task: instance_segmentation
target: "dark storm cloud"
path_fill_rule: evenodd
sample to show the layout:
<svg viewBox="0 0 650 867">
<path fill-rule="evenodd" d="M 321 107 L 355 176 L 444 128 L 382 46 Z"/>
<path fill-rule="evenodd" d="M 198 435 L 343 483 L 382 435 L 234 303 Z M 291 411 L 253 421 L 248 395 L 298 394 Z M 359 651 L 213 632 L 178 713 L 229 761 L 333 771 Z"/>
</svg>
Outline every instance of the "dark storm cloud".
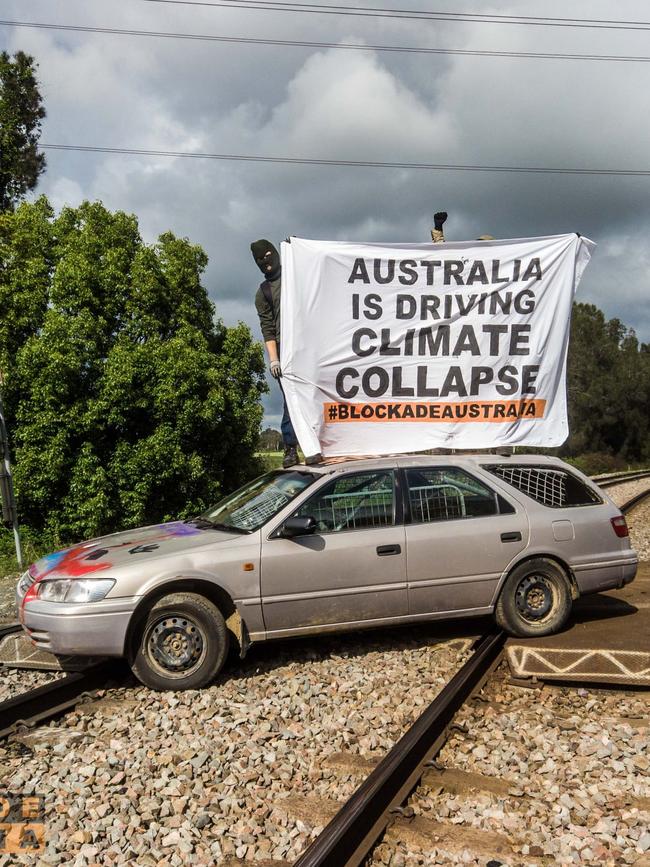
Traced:
<svg viewBox="0 0 650 867">
<path fill-rule="evenodd" d="M 647 168 L 649 65 L 387 54 L 210 44 L 3 28 L 0 46 L 36 55 L 48 114 L 42 138 L 50 141 L 160 149 L 442 163 Z M 258 236 L 280 241 L 288 235 L 359 240 L 427 240 L 433 210 L 448 209 L 448 238 L 473 238 L 485 232 L 507 238 L 578 231 L 599 243 L 577 296 L 636 328 L 642 340 L 650 340 L 650 318 L 643 303 L 650 256 L 648 251 L 650 178 L 470 173 L 288 166 L 48 152 L 48 171 L 39 188 L 58 205 L 99 197 L 110 207 L 135 212 L 148 240 L 169 229 L 204 246 L 210 257 L 205 283 L 226 322 L 244 320 L 259 334 L 252 299 L 259 277 L 247 245 Z M 431 23 L 256 12 L 124 2 L 90 5 L 77 0 L 55 6 L 45 0 L 6 2 L 6 18 L 212 34 L 502 50 L 646 54 L 645 33 Z M 586 15 L 583 7 L 555 0 L 544 4 L 544 15 Z M 613 18 L 611 2 L 590 2 L 588 17 Z M 531 14 L 526 4 L 494 2 L 492 12 Z M 645 20 L 647 4 L 634 0 L 619 17 Z M 276 386 L 267 399 L 267 418 L 280 412 Z M 457 11 L 477 11 L 468 0 L 454 5 Z M 426 8 L 424 0 L 404 6 Z"/>
</svg>

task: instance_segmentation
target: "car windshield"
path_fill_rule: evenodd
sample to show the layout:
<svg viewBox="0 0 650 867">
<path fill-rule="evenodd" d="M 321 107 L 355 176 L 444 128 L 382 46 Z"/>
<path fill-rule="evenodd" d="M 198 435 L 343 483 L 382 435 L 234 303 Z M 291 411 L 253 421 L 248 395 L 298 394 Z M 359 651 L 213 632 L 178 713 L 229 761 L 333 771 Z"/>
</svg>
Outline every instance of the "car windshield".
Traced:
<svg viewBox="0 0 650 867">
<path fill-rule="evenodd" d="M 314 473 L 296 470 L 285 471 L 277 470 L 261 476 L 222 500 L 215 506 L 205 512 L 195 520 L 199 523 L 219 529 L 237 532 L 251 532 L 259 528 L 282 509 L 307 487 L 315 481 L 317 477 Z"/>
</svg>

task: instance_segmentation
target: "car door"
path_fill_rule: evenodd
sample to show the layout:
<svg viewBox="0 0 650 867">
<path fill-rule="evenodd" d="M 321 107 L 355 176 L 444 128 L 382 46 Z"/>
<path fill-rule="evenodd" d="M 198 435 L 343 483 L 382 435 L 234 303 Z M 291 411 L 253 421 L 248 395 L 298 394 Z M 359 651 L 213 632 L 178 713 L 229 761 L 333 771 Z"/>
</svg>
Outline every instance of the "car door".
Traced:
<svg viewBox="0 0 650 867">
<path fill-rule="evenodd" d="M 292 516 L 316 518 L 318 530 L 313 534 L 284 539 L 275 532 L 262 539 L 261 586 L 264 622 L 267 632 L 298 632 L 310 628 L 350 624 L 406 615 L 408 611 L 404 526 L 396 495 L 396 472 L 392 469 L 339 473 L 297 508 Z"/>
<path fill-rule="evenodd" d="M 514 557 L 528 545 L 529 527 L 525 509 L 515 501 L 510 502 L 468 471 L 458 466 L 410 467 L 404 470 L 407 502 L 407 572 L 410 613 L 414 615 L 451 611 L 483 609 L 491 604 L 500 577 Z"/>
</svg>

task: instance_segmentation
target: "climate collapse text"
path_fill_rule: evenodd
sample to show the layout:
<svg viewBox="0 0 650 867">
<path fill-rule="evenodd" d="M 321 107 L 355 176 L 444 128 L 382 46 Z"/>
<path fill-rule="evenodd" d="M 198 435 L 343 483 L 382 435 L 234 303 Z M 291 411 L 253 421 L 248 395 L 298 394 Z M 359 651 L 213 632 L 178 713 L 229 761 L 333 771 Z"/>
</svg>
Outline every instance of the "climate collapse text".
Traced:
<svg viewBox="0 0 650 867">
<path fill-rule="evenodd" d="M 359 358 L 377 357 L 378 363 L 362 369 L 349 365 L 338 370 L 335 386 L 340 399 L 351 400 L 361 393 L 367 397 L 426 398 L 478 396 L 484 386 L 492 385 L 499 396 L 535 395 L 539 364 L 511 363 L 530 354 L 530 322 L 526 321 L 535 310 L 537 300 L 532 286 L 543 278 L 540 258 L 534 257 L 526 260 L 516 258 L 504 264 L 498 259 L 421 260 L 356 259 L 347 282 L 357 289 L 351 296 L 351 310 L 353 321 L 367 322 L 354 330 L 351 346 L 352 353 Z M 509 362 L 498 366 L 491 364 L 451 364 L 437 382 L 431 382 L 432 368 L 425 359 L 432 358 L 507 358 Z M 397 357 L 422 359 L 424 363 L 407 367 L 388 361 Z M 383 293 L 364 289 L 373 284 L 384 287 Z M 402 291 L 403 286 L 424 290 L 418 294 Z M 480 322 L 483 318 L 498 317 L 500 322 Z M 473 288 L 470 292 L 453 291 L 458 286 Z M 381 319 L 392 322 L 392 327 L 382 326 Z M 437 292 L 426 291 L 423 287 L 433 287 Z M 512 321 L 504 322 L 503 317 L 511 317 Z"/>
</svg>

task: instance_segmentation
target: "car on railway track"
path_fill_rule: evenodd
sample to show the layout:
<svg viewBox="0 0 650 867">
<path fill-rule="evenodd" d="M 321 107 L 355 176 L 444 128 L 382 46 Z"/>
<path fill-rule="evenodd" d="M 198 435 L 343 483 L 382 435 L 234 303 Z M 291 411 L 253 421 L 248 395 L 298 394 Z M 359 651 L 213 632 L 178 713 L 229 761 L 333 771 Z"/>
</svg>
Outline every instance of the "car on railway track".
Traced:
<svg viewBox="0 0 650 867">
<path fill-rule="evenodd" d="M 447 618 L 492 614 L 503 628 L 515 636 L 541 636 L 561 629 L 577 596 L 624 585 L 635 577 L 637 562 L 620 509 L 590 479 L 556 458 L 534 455 L 448 454 L 386 457 L 274 470 L 252 481 L 197 518 L 130 530 L 86 542 L 37 560 L 18 581 L 17 600 L 21 623 L 36 646 L 60 655 L 125 656 L 140 681 L 156 689 L 197 688 L 211 681 L 224 665 L 229 647 L 235 645 L 243 657 L 250 644 L 270 639 Z"/>
</svg>

